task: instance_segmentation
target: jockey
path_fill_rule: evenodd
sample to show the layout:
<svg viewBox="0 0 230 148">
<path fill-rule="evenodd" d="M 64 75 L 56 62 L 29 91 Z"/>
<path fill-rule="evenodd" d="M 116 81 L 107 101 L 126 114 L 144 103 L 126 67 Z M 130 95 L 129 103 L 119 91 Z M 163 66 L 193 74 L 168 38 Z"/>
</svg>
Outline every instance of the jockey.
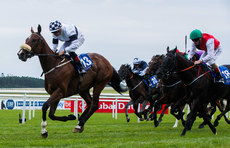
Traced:
<svg viewBox="0 0 230 148">
<path fill-rule="evenodd" d="M 50 31 L 53 35 L 53 39 L 52 44 L 53 48 L 52 50 L 60 55 L 60 56 L 64 54 L 64 53 L 68 53 L 73 60 L 74 61 L 74 65 L 78 65 L 76 66 L 80 68 L 79 73 L 86 73 L 86 72 L 82 66 L 80 60 L 78 56 L 75 52 L 83 43 L 85 40 L 83 35 L 75 25 L 71 24 L 63 24 L 60 22 L 56 20 L 57 21 L 50 22 L 49 29 Z M 59 50 L 57 49 L 59 40 L 63 42 L 65 42 L 64 43 Z"/>
<path fill-rule="evenodd" d="M 133 63 L 134 66 L 132 70 L 133 72 L 133 73 L 137 74 L 142 77 L 144 76 L 146 71 L 148 67 L 148 65 L 145 61 L 141 60 L 138 58 L 134 58 Z"/>
<path fill-rule="evenodd" d="M 202 50 L 205 52 L 201 55 L 200 59 L 195 61 L 194 64 L 199 64 L 202 62 L 204 62 L 210 65 L 216 74 L 216 77 L 215 82 L 224 82 L 223 78 L 218 67 L 215 63 L 218 56 L 221 54 L 222 50 L 221 46 L 219 41 L 211 35 L 206 33 L 202 33 L 201 31 L 196 29 L 197 30 L 193 30 L 190 34 L 190 38 L 193 42 L 192 43 L 192 47 L 189 53 L 189 59 L 190 59 L 194 56 L 196 49 Z"/>
</svg>

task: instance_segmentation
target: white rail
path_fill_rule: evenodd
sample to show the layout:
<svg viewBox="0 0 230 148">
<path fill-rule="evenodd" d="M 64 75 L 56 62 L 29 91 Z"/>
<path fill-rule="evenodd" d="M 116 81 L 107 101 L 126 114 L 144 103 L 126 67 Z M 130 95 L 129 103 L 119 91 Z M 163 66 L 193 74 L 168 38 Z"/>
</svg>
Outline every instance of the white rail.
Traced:
<svg viewBox="0 0 230 148">
<path fill-rule="evenodd" d="M 46 91 L 28 90 L 8 90 L 0 89 L 0 99 L 2 98 L 6 98 L 23 99 L 23 107 L 22 112 L 23 110 L 22 117 L 22 123 L 26 122 L 25 121 L 26 102 L 27 101 L 29 101 L 29 106 L 27 110 L 29 110 L 29 116 L 28 118 L 30 121 L 31 117 L 31 109 L 33 112 L 32 116 L 35 117 L 35 100 L 38 99 L 42 100 L 46 100 L 51 96 L 49 95 L 48 95 Z M 103 93 L 100 96 L 100 100 L 98 101 L 108 102 L 112 102 L 113 104 L 112 113 L 112 117 L 116 119 L 117 119 L 118 102 L 129 102 L 130 98 L 128 94 L 120 95 L 121 94 Z M 74 102 L 74 114 L 77 118 L 78 116 L 78 101 L 82 101 L 82 113 L 84 110 L 85 104 L 83 99 L 78 95 L 75 95 L 70 97 L 62 99 L 60 100 L 73 100 Z M 33 100 L 33 108 L 31 105 L 31 100 Z M 139 118 L 138 121 L 139 123 Z"/>
</svg>

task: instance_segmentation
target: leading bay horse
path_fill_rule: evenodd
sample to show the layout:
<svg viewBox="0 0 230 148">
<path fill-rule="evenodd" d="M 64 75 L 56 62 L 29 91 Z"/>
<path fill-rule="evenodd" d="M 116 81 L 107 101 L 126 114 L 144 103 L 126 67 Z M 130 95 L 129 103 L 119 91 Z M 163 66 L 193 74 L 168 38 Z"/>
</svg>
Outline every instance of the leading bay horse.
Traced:
<svg viewBox="0 0 230 148">
<path fill-rule="evenodd" d="M 92 67 L 88 71 L 87 73 L 82 76 L 80 76 L 73 66 L 68 58 L 62 58 L 54 53 L 50 48 L 41 34 L 41 27 L 39 24 L 36 33 L 31 27 L 31 35 L 26 39 L 25 44 L 22 45 L 18 53 L 19 60 L 25 61 L 29 58 L 34 56 L 38 56 L 40 61 L 41 66 L 44 74 L 45 74 L 45 89 L 50 96 L 50 97 L 44 104 L 42 108 L 42 122 L 41 124 L 42 128 L 41 133 L 43 138 L 46 138 L 48 135 L 46 128 L 47 127 L 46 116 L 48 108 L 50 108 L 49 114 L 49 118 L 53 120 L 66 121 L 70 120 L 74 120 L 77 118 L 73 115 L 65 116 L 54 116 L 55 112 L 60 99 L 68 97 L 78 93 L 84 99 L 87 104 L 87 108 L 84 111 L 79 118 L 79 122 L 72 131 L 75 133 L 79 133 L 83 132 L 85 123 L 91 116 L 99 107 L 99 97 L 101 92 L 107 84 L 113 87 L 116 91 L 120 93 L 126 91 L 120 87 L 121 80 L 115 69 L 111 65 L 107 59 L 100 55 L 96 53 L 88 53 L 88 55 L 91 59 L 93 63 Z M 93 94 L 91 97 L 89 90 L 93 87 Z"/>
</svg>

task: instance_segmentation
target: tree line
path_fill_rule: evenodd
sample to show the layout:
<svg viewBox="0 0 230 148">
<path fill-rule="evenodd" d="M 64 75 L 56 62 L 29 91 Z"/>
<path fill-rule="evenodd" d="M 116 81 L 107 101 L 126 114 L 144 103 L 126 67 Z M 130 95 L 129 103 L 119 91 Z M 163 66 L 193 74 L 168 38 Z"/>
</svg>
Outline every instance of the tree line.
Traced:
<svg viewBox="0 0 230 148">
<path fill-rule="evenodd" d="M 24 77 L 12 76 L 8 76 L 4 77 L 0 77 L 0 88 L 43 88 L 44 86 L 44 80 L 42 79 L 30 77 L 26 77 L 22 76 Z"/>
</svg>

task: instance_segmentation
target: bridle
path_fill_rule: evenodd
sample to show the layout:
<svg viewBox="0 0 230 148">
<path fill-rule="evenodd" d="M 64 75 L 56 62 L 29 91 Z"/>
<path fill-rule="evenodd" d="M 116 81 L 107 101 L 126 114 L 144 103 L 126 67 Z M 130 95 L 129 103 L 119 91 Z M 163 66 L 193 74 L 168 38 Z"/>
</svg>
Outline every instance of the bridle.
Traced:
<svg viewBox="0 0 230 148">
<path fill-rule="evenodd" d="M 40 43 L 44 43 L 43 38 L 36 33 L 33 33 L 29 36 L 31 37 L 33 35 L 37 35 L 35 36 L 39 37 L 39 39 L 36 44 L 32 47 L 29 45 L 25 43 L 26 44 L 21 45 L 21 48 L 19 52 L 18 53 L 22 50 L 26 51 L 29 58 L 30 58 L 34 56 L 55 56 L 60 57 L 59 55 L 55 54 L 40 54 L 36 53 L 36 51 Z M 29 49 L 24 47 L 26 46 L 30 47 Z"/>
<path fill-rule="evenodd" d="M 210 70 L 206 72 L 204 72 L 204 73 L 200 75 L 199 72 L 199 71 L 201 68 L 199 65 L 198 76 L 189 83 L 184 85 L 187 86 L 191 85 L 200 78 L 204 76 L 208 73 L 210 72 Z M 196 66 L 198 65 L 193 64 L 193 65 L 179 71 L 175 71 L 174 73 L 179 73 L 187 71 L 195 67 Z M 173 66 L 170 67 L 173 69 L 174 69 L 176 63 L 175 56 L 176 58 L 176 54 L 168 53 L 169 56 L 169 54 L 173 56 Z M 168 72 L 169 73 L 171 73 L 169 69 Z"/>
</svg>

